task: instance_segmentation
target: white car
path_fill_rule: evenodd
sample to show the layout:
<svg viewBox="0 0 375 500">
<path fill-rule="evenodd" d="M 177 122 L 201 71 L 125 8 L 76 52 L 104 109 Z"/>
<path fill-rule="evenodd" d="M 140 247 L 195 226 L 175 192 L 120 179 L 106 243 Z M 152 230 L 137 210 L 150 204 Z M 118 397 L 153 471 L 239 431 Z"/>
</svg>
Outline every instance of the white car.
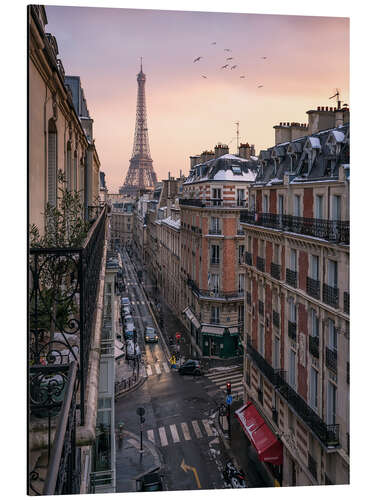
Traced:
<svg viewBox="0 0 375 500">
<path fill-rule="evenodd" d="M 138 345 L 136 344 L 134 347 L 134 342 L 131 340 L 127 340 L 126 343 L 126 351 L 127 359 L 133 359 L 141 356 L 141 353 Z"/>
</svg>

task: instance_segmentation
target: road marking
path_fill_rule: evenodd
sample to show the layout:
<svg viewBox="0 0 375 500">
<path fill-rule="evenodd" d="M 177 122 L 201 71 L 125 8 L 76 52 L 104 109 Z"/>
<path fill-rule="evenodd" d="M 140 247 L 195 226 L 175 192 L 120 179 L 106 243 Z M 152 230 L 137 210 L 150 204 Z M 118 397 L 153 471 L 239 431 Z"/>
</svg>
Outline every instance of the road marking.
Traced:
<svg viewBox="0 0 375 500">
<path fill-rule="evenodd" d="M 201 488 L 201 485 L 196 468 L 192 466 L 185 464 L 184 459 L 183 459 L 180 465 L 181 468 L 186 472 L 190 469 L 193 473 L 194 474 L 198 489 L 199 488 Z"/>
<path fill-rule="evenodd" d="M 169 373 L 170 371 L 170 369 L 167 363 L 168 362 L 163 362 L 163 366 L 166 373 Z"/>
<path fill-rule="evenodd" d="M 154 365 L 155 369 L 157 374 L 161 374 L 161 370 L 158 363 Z"/>
<path fill-rule="evenodd" d="M 155 444 L 154 431 L 152 430 L 148 430 L 147 433 L 148 440 L 152 442 L 154 444 Z"/>
<path fill-rule="evenodd" d="M 152 375 L 152 369 L 150 365 L 148 365 L 147 368 L 147 375 L 150 376 Z"/>
<path fill-rule="evenodd" d="M 139 450 L 140 449 L 140 445 L 138 441 L 134 439 L 128 439 L 128 441 L 131 445 Z"/>
<path fill-rule="evenodd" d="M 198 422 L 194 420 L 193 422 L 192 420 L 192 425 L 197 438 L 202 438 L 202 434 L 199 427 Z"/>
<path fill-rule="evenodd" d="M 174 443 L 180 442 L 180 439 L 178 434 L 177 429 L 175 424 L 169 425 L 172 436 L 172 438 Z"/>
<path fill-rule="evenodd" d="M 235 383 L 231 383 L 231 386 L 232 390 L 237 387 L 242 386 L 243 384 L 242 380 L 239 382 Z M 220 389 L 222 389 L 226 388 L 226 384 L 219 386 Z"/>
<path fill-rule="evenodd" d="M 186 423 L 182 423 L 180 424 L 182 429 L 183 435 L 185 440 L 191 440 L 191 437 L 189 432 L 188 425 Z"/>
<path fill-rule="evenodd" d="M 202 422 L 206 431 L 206 432 L 208 436 L 212 436 L 214 435 L 208 421 L 205 419 L 203 419 Z"/>
<path fill-rule="evenodd" d="M 159 434 L 161 443 L 161 446 L 168 446 L 168 442 L 165 429 L 164 427 L 161 427 L 157 430 L 159 430 Z"/>
</svg>

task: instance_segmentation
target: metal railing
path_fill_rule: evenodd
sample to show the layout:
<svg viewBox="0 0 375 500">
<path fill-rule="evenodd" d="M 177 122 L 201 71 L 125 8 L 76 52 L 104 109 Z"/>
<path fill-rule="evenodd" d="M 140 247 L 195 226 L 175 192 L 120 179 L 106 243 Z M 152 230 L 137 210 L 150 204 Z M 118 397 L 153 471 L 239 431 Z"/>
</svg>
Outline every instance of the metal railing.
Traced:
<svg viewBox="0 0 375 500">
<path fill-rule="evenodd" d="M 280 327 L 280 314 L 276 311 L 273 310 L 272 313 L 272 317 L 273 325 L 278 328 Z"/>
<path fill-rule="evenodd" d="M 260 315 L 264 316 L 264 302 L 260 300 L 258 302 L 258 310 Z"/>
<path fill-rule="evenodd" d="M 294 341 L 296 341 L 296 328 L 297 326 L 295 322 L 288 321 L 288 336 Z"/>
<path fill-rule="evenodd" d="M 287 268 L 286 271 L 286 283 L 291 286 L 295 288 L 297 288 L 297 272 L 293 270 Z"/>
<path fill-rule="evenodd" d="M 211 235 L 221 235 L 222 233 L 221 229 L 217 228 L 209 228 L 208 234 Z"/>
<path fill-rule="evenodd" d="M 314 357 L 319 358 L 319 338 L 320 337 L 316 336 L 309 335 L 309 351 Z"/>
<path fill-rule="evenodd" d="M 243 223 L 271 228 L 319 238 L 338 243 L 349 244 L 350 232 L 350 226 L 349 221 L 341 221 L 321 219 L 309 218 L 280 214 L 249 211 L 240 214 L 240 222 Z"/>
<path fill-rule="evenodd" d="M 332 349 L 327 346 L 326 347 L 326 356 L 325 360 L 327 368 L 336 373 L 337 373 L 337 350 Z"/>
<path fill-rule="evenodd" d="M 225 200 L 221 198 L 194 199 L 183 198 L 179 198 L 179 205 L 185 206 L 189 206 L 203 208 L 232 208 L 239 209 L 243 211 L 244 207 L 247 207 L 247 202 L 239 206 L 235 200 Z"/>
<path fill-rule="evenodd" d="M 78 248 L 30 248 L 30 288 L 29 304 L 30 318 L 29 355 L 30 365 L 51 365 L 66 364 L 73 360 L 79 362 L 78 373 L 80 388 L 80 410 L 81 422 L 83 426 L 85 415 L 85 393 L 89 359 L 89 353 L 97 304 L 96 300 L 105 238 L 105 226 L 107 215 L 107 207 L 105 206 L 91 228 L 82 246 Z"/>
<path fill-rule="evenodd" d="M 271 270 L 270 268 L 271 273 L 270 273 L 272 277 L 278 280 L 280 280 L 281 272 L 281 266 L 278 264 L 271 262 Z"/>
<path fill-rule="evenodd" d="M 265 259 L 261 257 L 258 256 L 256 262 L 256 266 L 259 271 L 264 272 L 265 270 Z"/>
<path fill-rule="evenodd" d="M 309 295 L 317 299 L 320 299 L 320 281 L 314 279 L 307 276 L 306 281 L 306 290 Z"/>
<path fill-rule="evenodd" d="M 219 298 L 228 300 L 229 299 L 239 299 L 244 297 L 244 291 L 235 290 L 233 291 L 224 291 L 217 289 L 200 289 L 197 285 L 194 280 L 188 278 L 187 283 L 192 290 L 195 295 L 202 298 Z"/>
<path fill-rule="evenodd" d="M 339 304 L 339 289 L 335 287 L 330 286 L 324 283 L 323 284 L 323 302 L 335 308 L 338 308 Z"/>
<path fill-rule="evenodd" d="M 250 266 L 252 265 L 252 254 L 249 252 L 245 252 L 245 263 Z"/>
<path fill-rule="evenodd" d="M 348 314 L 350 314 L 350 296 L 349 292 L 344 292 L 343 294 L 344 312 Z"/>
</svg>

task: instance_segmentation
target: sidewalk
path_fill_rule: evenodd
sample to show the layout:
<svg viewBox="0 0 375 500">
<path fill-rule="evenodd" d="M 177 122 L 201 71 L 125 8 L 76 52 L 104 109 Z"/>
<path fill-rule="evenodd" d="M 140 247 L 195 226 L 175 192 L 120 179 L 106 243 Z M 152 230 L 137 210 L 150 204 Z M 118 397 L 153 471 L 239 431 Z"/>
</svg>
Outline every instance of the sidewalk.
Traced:
<svg viewBox="0 0 375 500">
<path fill-rule="evenodd" d="M 162 465 L 162 461 L 158 451 L 149 441 L 143 439 L 143 453 L 140 453 L 140 441 L 139 436 L 127 431 L 122 431 L 122 437 L 116 436 L 116 492 L 129 492 L 136 491 L 136 478 Z"/>
<path fill-rule="evenodd" d="M 231 440 L 229 441 L 227 434 L 227 418 L 223 416 L 222 420 L 224 424 L 222 429 L 219 423 L 219 417 L 217 414 L 215 424 L 222 441 L 230 458 L 236 466 L 244 471 L 246 479 L 251 487 L 259 488 L 268 487 L 274 487 L 273 483 L 264 466 L 259 459 L 256 451 L 244 433 L 239 422 L 233 413 L 244 403 L 240 402 L 234 402 L 231 408 Z"/>
</svg>

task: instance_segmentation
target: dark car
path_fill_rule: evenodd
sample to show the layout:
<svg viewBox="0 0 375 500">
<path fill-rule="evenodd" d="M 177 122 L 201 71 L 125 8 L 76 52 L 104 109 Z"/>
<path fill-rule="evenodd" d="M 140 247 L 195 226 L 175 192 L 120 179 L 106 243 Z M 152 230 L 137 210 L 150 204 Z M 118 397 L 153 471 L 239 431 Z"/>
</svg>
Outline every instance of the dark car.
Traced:
<svg viewBox="0 0 375 500">
<path fill-rule="evenodd" d="M 153 472 L 146 474 L 139 479 L 137 479 L 137 491 L 160 491 L 164 490 L 162 481 L 161 476 L 158 472 Z"/>
<path fill-rule="evenodd" d="M 157 343 L 158 341 L 158 336 L 154 328 L 152 327 L 146 327 L 145 334 L 145 341 L 148 343 Z"/>
<path fill-rule="evenodd" d="M 201 366 L 198 360 L 186 360 L 179 368 L 179 373 L 183 375 L 186 374 L 197 375 L 201 375 L 202 373 Z"/>
</svg>

